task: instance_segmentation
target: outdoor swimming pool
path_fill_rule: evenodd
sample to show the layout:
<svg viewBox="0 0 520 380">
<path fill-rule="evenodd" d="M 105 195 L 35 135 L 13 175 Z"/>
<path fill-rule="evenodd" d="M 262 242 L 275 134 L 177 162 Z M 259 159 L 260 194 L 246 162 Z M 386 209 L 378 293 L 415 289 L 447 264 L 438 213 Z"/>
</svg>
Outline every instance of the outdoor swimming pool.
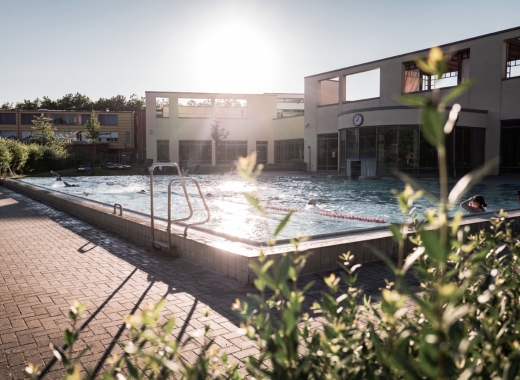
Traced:
<svg viewBox="0 0 520 380">
<path fill-rule="evenodd" d="M 203 193 L 212 195 L 205 197 L 211 212 L 211 221 L 203 226 L 209 229 L 239 237 L 260 241 L 266 239 L 286 212 L 276 209 L 281 207 L 307 211 L 295 213 L 279 238 L 293 238 L 298 231 L 303 235 L 315 235 L 385 225 L 378 223 L 327 216 L 322 214 L 340 214 L 354 217 L 383 219 L 386 223 L 401 222 L 405 220 L 390 189 L 403 190 L 404 184 L 397 180 L 360 180 L 299 177 L 262 176 L 254 185 L 237 176 L 194 176 L 199 182 Z M 112 205 L 119 202 L 124 209 L 150 214 L 150 195 L 137 194 L 142 189 L 149 191 L 149 176 L 119 176 L 114 177 L 71 177 L 62 179 L 79 187 L 66 187 L 62 181 L 57 181 L 53 178 L 24 178 L 23 182 L 40 186 L 56 191 Z M 470 192 L 483 195 L 488 205 L 488 211 L 518 208 L 516 192 L 520 184 L 479 185 Z M 175 176 L 155 176 L 155 216 L 167 218 L 167 185 Z M 190 213 L 179 183 L 172 188 L 172 219 L 185 217 Z M 193 221 L 205 220 L 205 210 L 194 185 L 188 182 L 187 186 L 194 210 Z M 256 193 L 262 204 L 267 206 L 267 218 L 263 218 L 244 198 L 243 192 Z M 418 214 L 433 206 L 428 200 L 422 198 L 416 204 Z M 438 184 L 434 182 L 420 182 L 424 187 L 434 194 L 438 194 Z M 317 200 L 316 206 L 306 205 L 310 198 Z"/>
</svg>

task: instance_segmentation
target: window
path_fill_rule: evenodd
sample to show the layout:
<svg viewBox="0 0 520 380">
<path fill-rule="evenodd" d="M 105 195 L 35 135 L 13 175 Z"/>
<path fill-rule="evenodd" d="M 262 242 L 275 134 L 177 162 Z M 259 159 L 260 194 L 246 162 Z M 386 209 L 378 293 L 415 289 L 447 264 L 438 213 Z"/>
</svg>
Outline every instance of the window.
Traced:
<svg viewBox="0 0 520 380">
<path fill-rule="evenodd" d="M 506 47 L 507 51 L 506 56 L 506 78 L 516 77 L 520 76 L 520 38 L 517 38 L 506 41 Z"/>
<path fill-rule="evenodd" d="M 220 144 L 217 148 L 216 157 L 217 155 L 217 165 L 231 165 L 237 160 L 239 156 L 243 157 L 247 157 L 247 141 L 235 140 L 236 141 L 224 140 Z"/>
<path fill-rule="evenodd" d="M 293 159 L 303 159 L 304 149 L 304 139 L 293 139 L 289 140 L 278 140 L 274 141 L 274 149 L 275 159 L 274 163 L 278 165 L 291 165 Z"/>
<path fill-rule="evenodd" d="M 268 141 L 256 141 L 256 148 L 257 156 L 256 160 L 257 164 L 261 164 L 266 165 L 268 161 Z"/>
<path fill-rule="evenodd" d="M 54 135 L 56 136 L 58 141 L 64 142 L 68 144 L 72 143 L 72 142 L 77 140 L 76 132 L 70 131 L 54 131 Z"/>
<path fill-rule="evenodd" d="M 352 128 L 350 129 L 346 129 L 346 158 L 349 159 L 358 159 L 359 157 L 359 128 Z"/>
<path fill-rule="evenodd" d="M 380 96 L 380 69 L 377 69 L 345 76 L 346 83 L 345 96 L 345 101 L 353 101 L 372 98 L 376 98 Z"/>
<path fill-rule="evenodd" d="M 77 114 L 53 114 L 49 116 L 52 118 L 52 123 L 55 125 L 82 125 L 82 116 Z"/>
<path fill-rule="evenodd" d="M 159 162 L 168 162 L 170 161 L 169 154 L 169 140 L 157 140 L 157 157 Z"/>
<path fill-rule="evenodd" d="M 118 140 L 118 132 L 100 132 L 99 137 L 99 141 L 102 142 L 117 142 Z"/>
<path fill-rule="evenodd" d="M 21 124 L 24 125 L 33 125 L 32 121 L 33 121 L 35 117 L 38 117 L 42 114 L 34 114 L 22 113 L 21 116 Z"/>
<path fill-rule="evenodd" d="M 125 132 L 125 142 L 126 144 L 130 144 L 131 142 L 131 137 L 130 132 Z"/>
<path fill-rule="evenodd" d="M 212 140 L 179 140 L 179 161 L 183 161 L 188 162 L 192 164 L 212 165 Z"/>
<path fill-rule="evenodd" d="M 502 121 L 501 136 L 500 163 L 500 173 L 520 173 L 520 149 L 517 148 L 520 146 L 520 119 L 515 120 L 510 120 Z"/>
<path fill-rule="evenodd" d="M 12 139 L 17 139 L 17 132 L 15 131 L 0 131 L 0 137 L 1 137 L 5 139 L 9 138 Z"/>
<path fill-rule="evenodd" d="M 16 114 L 14 113 L 0 113 L 0 124 L 16 124 Z"/>
<path fill-rule="evenodd" d="M 222 119 L 247 119 L 247 99 L 215 99 L 215 118 Z"/>
<path fill-rule="evenodd" d="M 324 105 L 335 104 L 339 103 L 339 76 L 334 78 L 326 79 L 318 82 L 319 86 L 318 87 L 319 94 L 318 95 L 320 101 L 318 105 Z"/>
<path fill-rule="evenodd" d="M 156 97 L 156 117 L 161 117 L 168 118 L 169 116 L 169 98 Z"/>
<path fill-rule="evenodd" d="M 90 122 L 91 115 L 89 114 L 82 114 L 81 117 L 82 125 L 85 125 L 89 120 Z"/>
<path fill-rule="evenodd" d="M 178 116 L 181 118 L 212 118 L 212 99 L 187 98 L 178 98 Z"/>
<path fill-rule="evenodd" d="M 117 126 L 118 124 L 118 115 L 113 115 L 101 114 L 103 115 L 98 115 L 98 119 L 101 125 L 113 126 Z"/>
<path fill-rule="evenodd" d="M 404 93 L 432 90 L 438 88 L 450 87 L 466 81 L 469 79 L 470 67 L 470 51 L 468 50 L 452 53 L 451 58 L 447 60 L 447 71 L 440 77 L 428 74 L 422 71 L 415 62 L 409 62 L 404 64 Z"/>
<path fill-rule="evenodd" d="M 337 170 L 338 166 L 338 133 L 331 133 L 329 134 L 317 134 L 318 152 L 317 151 L 318 158 L 318 170 Z"/>
</svg>

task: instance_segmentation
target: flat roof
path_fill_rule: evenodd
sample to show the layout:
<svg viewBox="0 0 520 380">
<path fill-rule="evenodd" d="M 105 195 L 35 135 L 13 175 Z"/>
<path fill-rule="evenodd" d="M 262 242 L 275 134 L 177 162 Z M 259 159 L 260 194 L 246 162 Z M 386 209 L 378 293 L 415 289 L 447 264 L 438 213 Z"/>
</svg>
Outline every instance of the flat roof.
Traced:
<svg viewBox="0 0 520 380">
<path fill-rule="evenodd" d="M 428 51 L 432 47 L 414 51 L 397 55 L 375 60 L 349 66 L 316 74 L 303 77 L 305 78 L 309 78 L 325 74 L 332 73 L 342 70 L 353 68 L 365 65 L 379 62 L 417 53 L 424 52 Z M 486 34 L 461 40 L 440 45 L 437 47 L 444 47 L 473 40 L 491 36 L 516 30 L 520 28 L 520 27 L 516 27 L 499 31 Z"/>
</svg>

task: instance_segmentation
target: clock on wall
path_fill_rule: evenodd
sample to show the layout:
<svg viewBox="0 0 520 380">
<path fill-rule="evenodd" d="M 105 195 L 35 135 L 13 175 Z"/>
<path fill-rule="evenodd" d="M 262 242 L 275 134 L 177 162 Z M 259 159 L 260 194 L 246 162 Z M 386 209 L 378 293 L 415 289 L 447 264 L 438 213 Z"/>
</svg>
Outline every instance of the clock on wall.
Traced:
<svg viewBox="0 0 520 380">
<path fill-rule="evenodd" d="M 360 126 L 363 122 L 363 116 L 360 114 L 355 114 L 353 118 L 353 124 L 356 126 Z"/>
</svg>

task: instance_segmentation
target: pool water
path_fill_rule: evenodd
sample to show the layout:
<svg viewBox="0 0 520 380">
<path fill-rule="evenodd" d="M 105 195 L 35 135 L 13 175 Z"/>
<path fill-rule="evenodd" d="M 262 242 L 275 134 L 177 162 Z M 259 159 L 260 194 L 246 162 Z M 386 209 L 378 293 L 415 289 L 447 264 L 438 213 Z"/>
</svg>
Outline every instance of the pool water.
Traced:
<svg viewBox="0 0 520 380">
<path fill-rule="evenodd" d="M 295 177 L 261 177 L 254 185 L 236 175 L 216 176 L 196 176 L 211 212 L 211 219 L 204 227 L 239 237 L 261 241 L 269 237 L 286 213 L 278 208 L 287 208 L 305 211 L 294 213 L 279 238 L 290 238 L 299 233 L 305 236 L 385 225 L 380 223 L 327 216 L 322 214 L 340 214 L 354 217 L 383 219 L 387 223 L 406 221 L 407 216 L 402 215 L 397 202 L 390 190 L 394 189 L 402 191 L 404 184 L 397 180 L 362 180 Z M 71 177 L 62 179 L 79 187 L 66 187 L 62 181 L 57 181 L 53 178 L 26 178 L 21 181 L 57 191 L 113 205 L 118 202 L 124 209 L 150 214 L 150 198 L 148 194 L 138 194 L 140 190 L 150 191 L 149 176 L 118 176 L 114 177 Z M 482 194 L 488 205 L 487 211 L 518 208 L 519 204 L 516 200 L 516 192 L 519 184 L 479 185 L 471 190 L 472 194 Z M 169 182 L 178 176 L 155 176 L 155 216 L 167 218 L 167 190 Z M 172 189 L 172 220 L 190 215 L 181 186 L 177 182 Z M 187 187 L 194 210 L 193 222 L 205 220 L 205 210 L 194 184 L 187 181 Z M 255 193 L 266 208 L 267 218 L 262 217 L 245 199 L 243 192 Z M 427 199 L 420 199 L 415 204 L 417 214 L 433 206 Z M 420 182 L 429 192 L 439 195 L 438 182 Z M 316 199 L 316 206 L 307 205 L 308 199 Z"/>
</svg>

